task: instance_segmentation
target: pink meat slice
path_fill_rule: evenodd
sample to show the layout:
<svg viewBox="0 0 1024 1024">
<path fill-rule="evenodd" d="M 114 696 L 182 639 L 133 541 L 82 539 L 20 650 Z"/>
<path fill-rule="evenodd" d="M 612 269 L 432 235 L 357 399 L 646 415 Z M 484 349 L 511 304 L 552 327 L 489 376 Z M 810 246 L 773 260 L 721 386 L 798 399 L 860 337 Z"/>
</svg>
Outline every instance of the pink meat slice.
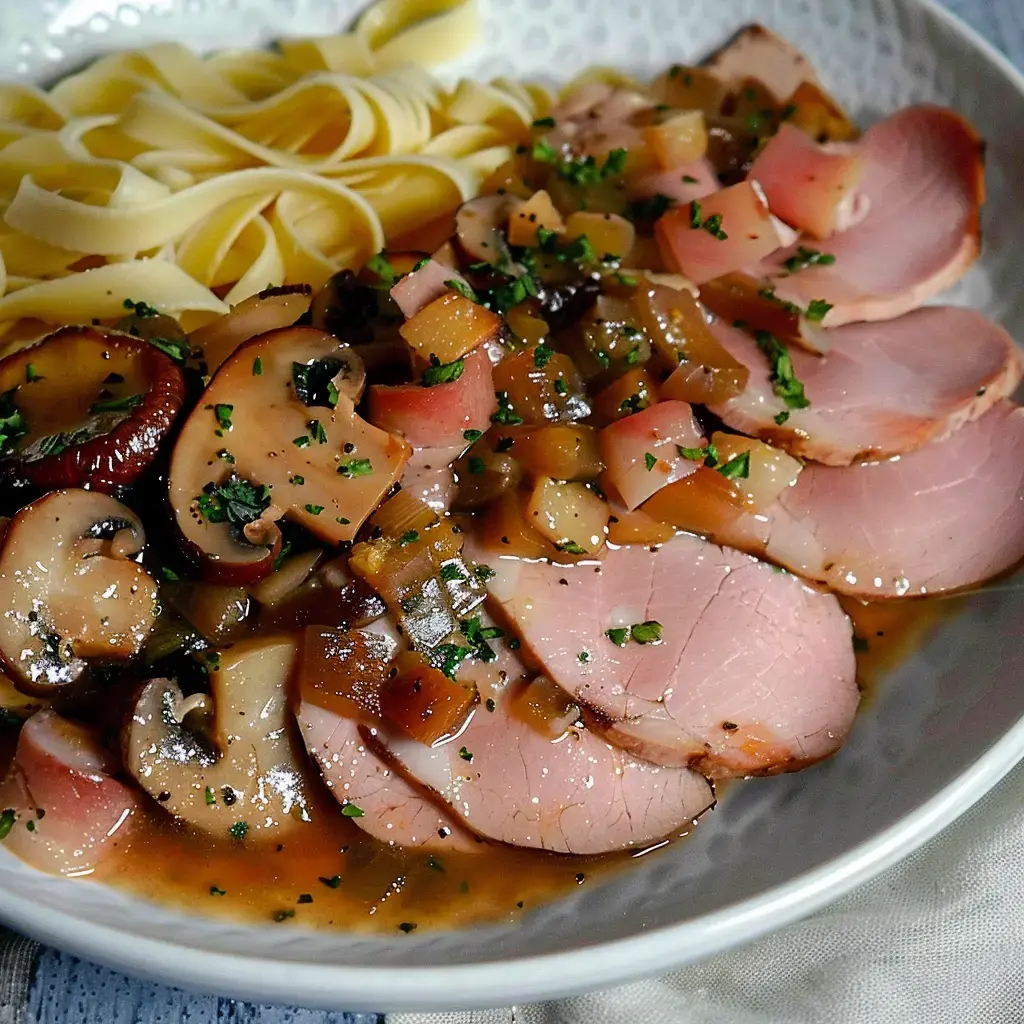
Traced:
<svg viewBox="0 0 1024 1024">
<path fill-rule="evenodd" d="M 438 803 L 404 777 L 377 752 L 361 723 L 303 701 L 296 715 L 302 737 L 311 756 L 318 766 L 328 787 L 339 800 L 346 799 L 364 811 L 362 816 L 351 819 L 368 834 L 386 843 L 435 852 L 444 851 L 477 852 L 482 844 Z"/>
<path fill-rule="evenodd" d="M 548 675 L 572 695 L 615 722 L 610 737 L 653 761 L 688 765 L 718 777 L 792 770 L 827 756 L 838 749 L 850 727 L 859 700 L 849 621 L 835 599 L 742 553 L 683 535 L 654 552 L 637 546 L 610 550 L 602 564 L 567 567 L 502 558 L 488 560 L 496 575 L 487 586 Z M 619 648 L 605 631 L 650 620 L 662 623 L 662 643 L 642 645 L 632 641 Z"/>
<path fill-rule="evenodd" d="M 603 739 L 580 721 L 553 739 L 510 713 L 508 693 L 495 692 L 492 705 L 479 705 L 467 727 L 454 741 L 432 748 L 398 736 L 382 734 L 381 739 L 409 773 L 440 796 L 470 829 L 482 836 L 513 845 L 574 854 L 593 854 L 642 846 L 670 835 L 686 832 L 695 818 L 713 804 L 715 794 L 706 779 L 688 768 L 659 766 L 643 761 Z"/>
<path fill-rule="evenodd" d="M 975 585 L 1024 560 L 1024 409 L 1005 400 L 949 438 L 896 459 L 842 468 L 809 465 L 772 511 L 768 534 L 774 544 L 779 533 L 806 539 L 807 565 L 794 564 L 791 568 L 824 581 L 835 590 L 862 597 L 885 598 L 948 591 Z"/>
<path fill-rule="evenodd" d="M 862 459 L 882 458 L 904 453 L 948 436 L 1011 394 L 1021 380 L 1022 367 L 1018 350 L 1007 332 L 975 311 L 957 307 L 926 307 L 887 322 L 852 324 L 828 332 L 830 349 L 820 358 L 792 346 L 789 351 L 795 374 L 803 382 L 810 407 L 791 410 L 773 390 L 768 361 L 750 335 L 721 321 L 712 325 L 714 335 L 732 355 L 750 370 L 747 386 L 739 396 L 711 408 L 730 428 L 773 442 L 793 454 L 830 465 L 846 465 Z"/>
<path fill-rule="evenodd" d="M 784 270 L 784 261 L 795 253 L 795 247 L 775 253 L 751 272 L 771 279 L 779 297 L 805 308 L 812 300 L 823 300 L 833 305 L 822 323 L 829 328 L 856 321 L 890 319 L 914 309 L 957 281 L 976 258 L 980 248 L 980 207 L 984 197 L 983 144 L 969 123 L 953 111 L 938 106 L 922 105 L 905 108 L 870 129 L 855 146 L 864 166 L 860 192 L 869 205 L 868 213 L 857 224 L 823 242 L 804 243 L 836 258 L 832 265 L 810 267 L 791 275 Z"/>
</svg>

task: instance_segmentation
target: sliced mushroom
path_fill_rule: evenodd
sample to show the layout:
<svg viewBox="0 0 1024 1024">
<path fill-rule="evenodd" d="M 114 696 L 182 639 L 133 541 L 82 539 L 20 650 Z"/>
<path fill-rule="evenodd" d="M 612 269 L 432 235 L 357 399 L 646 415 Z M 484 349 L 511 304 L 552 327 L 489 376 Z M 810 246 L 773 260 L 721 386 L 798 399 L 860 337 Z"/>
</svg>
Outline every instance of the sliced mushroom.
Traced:
<svg viewBox="0 0 1024 1024">
<path fill-rule="evenodd" d="M 270 528 L 248 529 L 255 522 L 285 516 L 330 545 L 352 540 L 360 526 L 399 477 L 411 453 L 407 443 L 371 425 L 356 414 L 353 397 L 361 388 L 361 367 L 350 349 L 330 334 L 300 326 L 271 332 L 244 344 L 220 370 L 182 429 L 171 459 L 169 485 L 171 505 L 187 550 L 201 562 L 205 576 L 215 582 L 250 584 L 271 572 L 278 535 Z"/>
<path fill-rule="evenodd" d="M 0 614 L 5 622 L 0 634 L 0 653 L 20 691 L 45 697 L 85 676 L 89 659 L 125 661 L 139 653 L 156 619 L 158 591 L 156 582 L 136 560 L 146 543 L 142 523 L 132 511 L 109 496 L 83 490 L 54 491 L 22 509 L 12 520 L 0 552 Z"/>
<path fill-rule="evenodd" d="M 132 485 L 151 462 L 181 409 L 186 394 L 183 374 L 171 359 L 144 340 L 87 327 L 66 327 L 0 361 L 0 476 L 15 485 L 47 489 L 82 486 L 109 492 Z"/>
<path fill-rule="evenodd" d="M 189 339 L 194 348 L 199 350 L 197 357 L 206 364 L 211 374 L 234 353 L 241 344 L 258 335 L 294 324 L 309 311 L 312 300 L 312 291 L 309 285 L 302 284 L 269 288 L 240 302 L 218 319 L 192 332 Z"/>
<path fill-rule="evenodd" d="M 186 697 L 175 680 L 159 678 L 150 680 L 142 686 L 121 736 L 126 771 L 169 813 L 206 832 L 241 838 L 251 833 L 280 835 L 299 822 L 308 819 L 305 776 L 291 733 L 286 688 L 296 655 L 297 640 L 284 637 L 264 637 L 235 644 L 207 662 L 210 672 L 210 693 Z"/>
</svg>

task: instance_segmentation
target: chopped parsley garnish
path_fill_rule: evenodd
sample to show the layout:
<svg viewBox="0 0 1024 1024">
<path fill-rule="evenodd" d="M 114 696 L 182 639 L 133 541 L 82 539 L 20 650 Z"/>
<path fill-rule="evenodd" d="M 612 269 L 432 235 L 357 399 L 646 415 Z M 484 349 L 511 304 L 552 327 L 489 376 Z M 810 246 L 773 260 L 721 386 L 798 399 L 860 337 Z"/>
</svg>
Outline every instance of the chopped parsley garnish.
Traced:
<svg viewBox="0 0 1024 1024">
<path fill-rule="evenodd" d="M 628 154 L 625 149 L 617 148 L 608 153 L 603 163 L 599 165 L 593 156 L 563 156 L 548 143 L 541 139 L 534 141 L 531 153 L 534 160 L 553 165 L 559 177 L 573 185 L 579 187 L 595 185 L 608 177 L 620 175 L 624 171 Z"/>
<path fill-rule="evenodd" d="M 470 649 L 458 644 L 446 643 L 434 648 L 433 658 L 439 669 L 446 677 L 454 679 L 456 671 L 463 660 L 471 654 Z"/>
<path fill-rule="evenodd" d="M 691 448 L 677 445 L 676 447 L 680 456 L 691 461 L 703 461 L 705 466 L 712 468 L 718 464 L 718 454 L 715 444 L 710 444 L 706 446 L 698 448 Z"/>
<path fill-rule="evenodd" d="M 662 624 L 655 620 L 648 620 L 638 624 L 634 624 L 631 628 L 632 639 L 637 643 L 642 645 L 659 643 L 662 639 Z"/>
<path fill-rule="evenodd" d="M 293 445 L 300 448 L 308 447 L 311 443 L 310 439 L 306 434 L 293 439 Z"/>
<path fill-rule="evenodd" d="M 533 121 L 531 127 L 536 128 L 554 128 L 556 124 L 555 120 L 549 116 L 537 119 Z"/>
<path fill-rule="evenodd" d="M 477 564 L 473 570 L 473 574 L 479 582 L 486 582 L 498 574 L 489 566 L 484 564 Z"/>
<path fill-rule="evenodd" d="M 787 410 L 783 410 L 775 415 L 773 419 L 776 424 L 781 426 L 787 422 L 790 417 L 790 412 Z"/>
<path fill-rule="evenodd" d="M 639 412 L 647 408 L 650 404 L 650 399 L 645 388 L 629 396 L 620 403 L 618 410 L 619 412 L 629 414 Z"/>
<path fill-rule="evenodd" d="M 365 812 L 359 807 L 353 803 L 349 802 L 344 805 L 341 809 L 341 814 L 346 817 L 353 818 L 357 818 L 365 816 Z"/>
<path fill-rule="evenodd" d="M 632 287 L 638 285 L 638 280 L 635 276 L 622 273 L 623 272 L 616 272 L 614 276 L 619 284 L 628 287 Z"/>
<path fill-rule="evenodd" d="M 487 698 L 485 702 L 485 707 L 488 712 L 493 713 L 496 709 L 496 702 L 491 698 Z"/>
<path fill-rule="evenodd" d="M 26 434 L 28 430 L 28 426 L 14 400 L 15 388 L 0 395 L 0 452 L 7 452 L 12 448 L 14 441 Z"/>
<path fill-rule="evenodd" d="M 749 477 L 750 463 L 750 450 L 741 453 L 735 456 L 722 465 L 718 467 L 717 471 L 723 476 L 730 479 L 746 479 Z"/>
<path fill-rule="evenodd" d="M 8 808 L 3 811 L 0 815 L 0 841 L 6 839 L 13 827 L 17 816 L 14 809 Z"/>
<path fill-rule="evenodd" d="M 470 752 L 469 752 L 465 746 L 462 746 L 458 752 L 459 757 L 469 763 L 472 763 L 474 755 Z"/>
<path fill-rule="evenodd" d="M 435 355 L 431 355 L 430 360 L 431 365 L 425 370 L 422 376 L 422 383 L 424 387 L 432 387 L 444 383 L 450 383 L 458 380 L 464 373 L 464 359 L 460 358 L 450 363 L 441 364 Z"/>
<path fill-rule="evenodd" d="M 470 474 L 477 475 L 483 475 L 486 471 L 486 464 L 481 457 L 473 456 L 468 459 L 467 467 Z"/>
<path fill-rule="evenodd" d="M 169 567 L 163 566 L 160 570 L 161 576 L 165 581 L 172 582 L 180 581 L 181 576 Z"/>
<path fill-rule="evenodd" d="M 108 399 L 97 402 L 92 405 L 89 410 L 91 414 L 110 412 L 130 411 L 142 403 L 143 397 L 140 393 L 128 396 Z M 230 410 L 230 406 L 226 407 Z"/>
<path fill-rule="evenodd" d="M 444 282 L 445 286 L 465 298 L 475 303 L 479 303 L 479 299 L 475 291 L 464 281 L 457 279 L 449 279 Z"/>
<path fill-rule="evenodd" d="M 403 933 L 408 934 L 415 930 L 418 927 L 416 923 L 412 922 L 401 922 L 398 926 Z"/>
<path fill-rule="evenodd" d="M 554 353 L 552 349 L 541 343 L 534 350 L 533 358 L 535 367 L 542 370 L 547 364 Z"/>
<path fill-rule="evenodd" d="M 143 301 L 137 302 L 127 297 L 123 302 L 123 308 L 130 310 L 139 318 L 144 319 L 156 317 L 160 315 L 157 309 Z"/>
<path fill-rule="evenodd" d="M 390 288 L 395 282 L 399 275 L 383 251 L 382 250 L 365 263 L 366 268 L 377 275 L 386 286 Z"/>
<path fill-rule="evenodd" d="M 419 538 L 418 530 L 412 529 L 405 532 L 401 537 L 398 544 L 403 547 L 416 542 Z"/>
<path fill-rule="evenodd" d="M 497 656 L 494 651 L 489 645 L 488 641 L 501 638 L 505 635 L 505 631 L 498 627 L 482 627 L 479 615 L 469 619 L 460 621 L 460 631 L 471 646 L 469 654 L 478 660 L 488 662 L 495 660 Z"/>
<path fill-rule="evenodd" d="M 421 269 L 431 262 L 431 257 L 426 256 L 417 261 L 417 262 L 413 267 L 413 273 Z"/>
<path fill-rule="evenodd" d="M 339 888 L 342 882 L 342 879 L 340 875 L 334 875 L 332 876 L 318 876 L 319 881 L 328 888 L 335 889 Z"/>
<path fill-rule="evenodd" d="M 463 432 L 463 437 L 467 442 L 474 443 L 483 436 L 483 432 L 479 430 L 470 429 Z"/>
<path fill-rule="evenodd" d="M 357 477 L 373 474 L 373 468 L 370 459 L 352 459 L 340 464 L 336 472 L 347 477 Z"/>
<path fill-rule="evenodd" d="M 305 511 L 315 516 L 319 516 L 324 510 L 324 506 L 311 504 L 305 504 L 304 507 Z"/>
<path fill-rule="evenodd" d="M 39 381 L 44 379 L 46 379 L 37 373 L 32 363 L 27 363 L 25 370 L 25 376 L 26 382 L 30 383 Z"/>
<path fill-rule="evenodd" d="M 580 662 L 585 664 L 590 662 L 591 658 L 590 652 L 586 650 L 583 650 L 578 653 L 577 657 Z"/>
<path fill-rule="evenodd" d="M 228 523 L 233 526 L 240 528 L 258 519 L 269 506 L 271 501 L 270 490 L 265 486 L 257 487 L 245 480 L 235 477 L 218 486 L 208 485 L 204 492 L 194 499 L 201 514 L 210 523 Z"/>
<path fill-rule="evenodd" d="M 557 544 L 555 545 L 558 550 L 575 555 L 581 555 L 585 554 L 584 548 L 575 541 L 570 539 L 561 544 Z"/>
<path fill-rule="evenodd" d="M 704 218 L 700 201 L 694 200 L 691 205 L 690 225 L 692 229 L 704 229 L 718 240 L 725 240 L 729 237 L 722 227 L 723 216 L 717 213 Z"/>
<path fill-rule="evenodd" d="M 784 261 L 783 266 L 789 273 L 793 274 L 813 266 L 825 266 L 834 264 L 837 259 L 834 255 L 811 249 L 799 245 L 795 254 Z"/>
<path fill-rule="evenodd" d="M 298 896 L 297 903 L 301 905 L 310 904 L 314 902 L 312 894 L 308 893 L 303 893 Z"/>
<path fill-rule="evenodd" d="M 305 484 L 304 476 L 296 474 L 291 477 L 289 481 L 292 485 L 301 486 Z"/>
<path fill-rule="evenodd" d="M 653 454 L 647 451 L 644 456 L 645 467 L 648 472 L 652 471 L 658 461 L 657 457 Z"/>
<path fill-rule="evenodd" d="M 336 522 L 342 525 L 349 525 L 351 522 L 350 518 L 338 516 L 340 517 L 336 517 Z"/>
<path fill-rule="evenodd" d="M 560 396 L 565 396 L 568 392 L 568 385 L 563 377 L 559 377 L 554 380 L 552 385 L 555 392 Z"/>
<path fill-rule="evenodd" d="M 150 344 L 176 362 L 185 363 L 192 353 L 192 347 L 188 340 L 183 338 L 152 337 L 147 339 Z"/>
<path fill-rule="evenodd" d="M 313 440 L 320 444 L 325 444 L 327 441 L 327 436 L 324 428 L 322 424 L 319 420 L 311 420 L 307 425 Z"/>
<path fill-rule="evenodd" d="M 786 348 L 768 331 L 757 331 L 754 336 L 758 347 L 768 360 L 770 368 L 774 394 L 779 396 L 790 409 L 806 409 L 811 403 L 805 396 L 803 383 L 796 377 L 791 358 Z"/>
<path fill-rule="evenodd" d="M 249 830 L 248 824 L 244 821 L 240 821 L 233 824 L 229 829 L 229 833 L 233 838 L 241 840 L 245 838 Z"/>
<path fill-rule="evenodd" d="M 209 806 L 216 804 L 216 798 L 214 790 L 208 786 L 205 789 L 205 804 Z"/>
<path fill-rule="evenodd" d="M 661 193 L 657 193 L 653 196 L 642 200 L 637 200 L 628 204 L 624 212 L 627 218 L 634 221 L 656 221 L 676 204 L 671 197 Z"/>
<path fill-rule="evenodd" d="M 341 359 L 333 358 L 323 358 L 304 363 L 292 361 L 292 380 L 296 395 L 307 407 L 320 406 L 335 408 L 338 400 L 338 391 L 332 380 L 346 367 Z"/>
<path fill-rule="evenodd" d="M 233 405 L 229 404 L 219 403 L 214 406 L 214 414 L 220 430 L 230 430 L 232 427 L 232 419 Z"/>
<path fill-rule="evenodd" d="M 681 179 L 684 183 L 693 184 L 698 184 L 698 179 L 693 176 L 688 174 L 684 174 Z"/>
<path fill-rule="evenodd" d="M 808 320 L 818 323 L 822 321 L 827 314 L 834 306 L 823 299 L 814 299 L 808 304 L 805 315 Z"/>
<path fill-rule="evenodd" d="M 690 225 L 692 229 L 699 229 L 702 225 L 702 207 L 699 201 L 694 200 L 691 205 L 691 214 Z"/>
<path fill-rule="evenodd" d="M 217 458 L 230 464 L 235 464 L 235 459 L 232 453 L 226 449 L 221 449 L 216 452 Z"/>
<path fill-rule="evenodd" d="M 221 897 L 225 896 L 227 894 L 225 890 L 216 885 L 211 885 L 208 893 L 212 896 Z"/>
<path fill-rule="evenodd" d="M 628 641 L 630 633 L 629 627 L 618 627 L 605 630 L 605 634 L 611 642 L 620 647 L 624 647 Z"/>
<path fill-rule="evenodd" d="M 459 568 L 455 563 L 451 562 L 440 565 L 439 575 L 442 582 L 464 582 L 469 579 Z"/>
<path fill-rule="evenodd" d="M 262 361 L 260 357 L 255 357 L 252 367 L 252 376 L 258 376 L 262 375 Z"/>
<path fill-rule="evenodd" d="M 499 408 L 491 417 L 492 422 L 504 425 L 519 425 L 523 423 L 523 418 L 512 409 L 511 403 L 507 391 L 496 392 Z"/>
</svg>

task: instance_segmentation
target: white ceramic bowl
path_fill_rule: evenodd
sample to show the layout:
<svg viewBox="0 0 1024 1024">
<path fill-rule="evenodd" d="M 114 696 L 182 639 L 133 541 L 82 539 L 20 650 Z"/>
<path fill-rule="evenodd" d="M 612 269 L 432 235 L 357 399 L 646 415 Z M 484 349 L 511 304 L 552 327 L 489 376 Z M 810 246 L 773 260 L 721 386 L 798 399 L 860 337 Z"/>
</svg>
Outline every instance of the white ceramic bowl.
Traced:
<svg viewBox="0 0 1024 1024">
<path fill-rule="evenodd" d="M 523 924 L 388 940 L 225 925 L 138 902 L 101 886 L 37 875 L 0 851 L 0 918 L 32 936 L 108 965 L 175 984 L 247 999 L 332 1008 L 388 1010 L 490 1006 L 569 994 L 660 972 L 744 942 L 809 913 L 904 856 L 963 812 L 1024 755 L 1024 687 L 1020 687 L 1024 594 L 1004 585 L 973 597 L 885 681 L 839 756 L 802 774 L 738 784 L 687 844 L 641 860 L 604 887 L 588 887 L 528 917 Z M 1024 148 L 1024 79 L 989 46 L 928 0 L 558 0 L 483 0 L 486 24 L 481 45 L 455 69 L 460 73 L 566 77 L 591 63 L 606 63 L 649 74 L 676 60 L 695 59 L 749 20 L 761 20 L 806 50 L 836 94 L 865 122 L 910 102 L 930 100 L 953 105 L 973 121 L 990 142 L 985 255 L 954 297 L 984 310 L 1024 338 L 1024 291 L 1019 286 L 1019 239 L 1024 238 L 1024 182 L 1018 163 Z M 41 81 L 104 50 L 171 38 L 202 48 L 259 43 L 284 34 L 327 33 L 348 22 L 358 4 L 347 0 L 53 0 L 38 4 L 4 3 L 0 9 L 0 66 Z"/>
</svg>

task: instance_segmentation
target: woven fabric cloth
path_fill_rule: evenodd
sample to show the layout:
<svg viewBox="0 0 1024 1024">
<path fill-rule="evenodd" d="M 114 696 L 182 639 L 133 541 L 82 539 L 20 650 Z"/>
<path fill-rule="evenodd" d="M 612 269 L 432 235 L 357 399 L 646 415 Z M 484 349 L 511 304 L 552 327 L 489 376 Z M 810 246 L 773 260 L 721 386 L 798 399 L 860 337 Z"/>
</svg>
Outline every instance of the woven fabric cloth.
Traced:
<svg viewBox="0 0 1024 1024">
<path fill-rule="evenodd" d="M 751 946 L 656 980 L 556 1003 L 469 1013 L 388 1016 L 387 1024 L 761 1024 L 939 1024 L 1021 1024 L 1024 1015 L 1024 768 L 1020 768 L 968 815 L 919 853 L 822 913 Z M 0 929 L 0 1024 L 377 1024 L 377 1015 L 336 1013 L 263 1006 L 189 994 L 169 987 L 138 981 L 35 944 Z M 947 6 L 973 26 L 1024 67 L 1024 0 L 945 0 Z"/>
</svg>

